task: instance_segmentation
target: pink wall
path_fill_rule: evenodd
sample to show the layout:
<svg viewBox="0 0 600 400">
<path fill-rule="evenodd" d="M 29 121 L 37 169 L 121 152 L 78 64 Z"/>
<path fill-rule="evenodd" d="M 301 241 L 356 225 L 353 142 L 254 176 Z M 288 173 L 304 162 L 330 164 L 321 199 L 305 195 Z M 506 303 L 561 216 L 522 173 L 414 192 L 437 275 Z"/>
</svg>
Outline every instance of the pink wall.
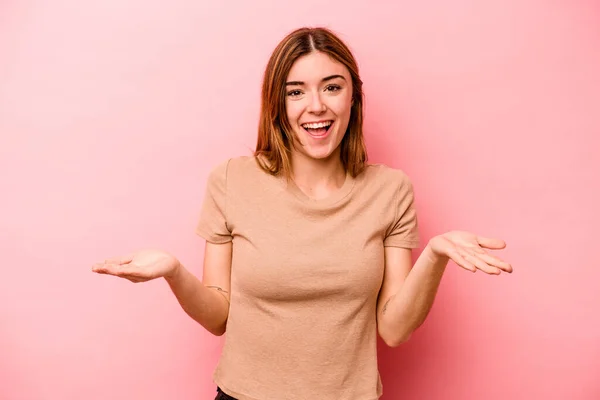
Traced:
<svg viewBox="0 0 600 400">
<path fill-rule="evenodd" d="M 549 399 L 590 400 L 600 398 L 600 313 L 598 239 L 600 192 L 600 6 L 592 1 L 466 0 L 369 5 L 366 1 L 255 2 L 220 5 L 216 2 L 142 0 L 90 2 L 59 0 L 50 2 L 9 0 L 0 3 L 0 242 L 3 266 L 0 281 L 0 398 L 8 400 L 85 399 L 210 399 L 213 395 L 212 374 L 222 339 L 211 337 L 183 313 L 163 280 L 139 285 L 90 272 L 93 262 L 142 247 L 155 246 L 174 252 L 193 271 L 200 274 L 203 242 L 193 234 L 208 170 L 223 158 L 248 153 L 254 147 L 261 74 L 272 49 L 287 31 L 305 24 L 330 26 L 349 42 L 359 60 L 367 96 L 367 130 L 371 159 L 403 168 L 414 180 L 425 239 L 454 227 L 505 238 L 509 247 L 500 254 L 515 265 L 515 274 L 497 277 L 469 273 L 451 265 L 429 319 L 405 346 L 380 351 L 385 400 L 406 399 L 450 400 Z"/>
</svg>

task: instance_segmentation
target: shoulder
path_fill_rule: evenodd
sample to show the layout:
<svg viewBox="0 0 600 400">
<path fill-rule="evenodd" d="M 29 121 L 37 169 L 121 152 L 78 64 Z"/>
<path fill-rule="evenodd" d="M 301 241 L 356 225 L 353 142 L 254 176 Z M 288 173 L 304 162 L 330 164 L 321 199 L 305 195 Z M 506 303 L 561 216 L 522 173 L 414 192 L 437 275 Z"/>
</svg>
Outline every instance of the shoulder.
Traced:
<svg viewBox="0 0 600 400">
<path fill-rule="evenodd" d="M 222 179 L 226 179 L 233 175 L 234 176 L 241 174 L 250 172 L 258 166 L 255 157 L 251 156 L 237 156 L 225 159 L 212 166 L 209 173 L 211 177 Z"/>
<path fill-rule="evenodd" d="M 376 163 L 372 164 L 368 164 L 363 172 L 363 179 L 368 185 L 372 185 L 379 188 L 385 188 L 397 191 L 412 191 L 413 189 L 412 181 L 405 171 L 401 169 L 392 167 L 382 163 Z"/>
<path fill-rule="evenodd" d="M 221 187 L 225 191 L 229 191 L 233 190 L 237 192 L 246 188 L 251 188 L 263 181 L 267 174 L 261 168 L 255 156 L 237 156 L 222 160 L 212 167 L 209 173 L 208 180 L 208 185 Z"/>
</svg>

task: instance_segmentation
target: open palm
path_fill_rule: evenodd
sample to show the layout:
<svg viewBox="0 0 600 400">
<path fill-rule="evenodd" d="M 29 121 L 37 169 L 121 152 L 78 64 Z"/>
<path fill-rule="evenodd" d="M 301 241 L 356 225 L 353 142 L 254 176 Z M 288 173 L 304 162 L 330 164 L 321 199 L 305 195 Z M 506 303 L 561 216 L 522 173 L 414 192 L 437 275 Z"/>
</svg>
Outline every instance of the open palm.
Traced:
<svg viewBox="0 0 600 400">
<path fill-rule="evenodd" d="M 488 253 L 485 249 L 502 249 L 506 247 L 506 243 L 502 240 L 498 239 L 482 237 L 472 233 L 463 231 L 451 231 L 441 235 L 437 236 L 430 240 L 430 244 L 432 251 L 439 256 L 447 257 L 461 267 L 474 272 L 478 269 L 489 274 L 499 274 L 503 271 L 511 274 L 513 270 L 510 264 Z"/>
<path fill-rule="evenodd" d="M 179 265 L 178 260 L 168 253 L 160 250 L 155 250 L 150 249 L 139 251 L 126 256 L 107 259 L 103 263 L 98 263 L 93 266 L 92 271 L 101 274 L 108 274 L 127 279 L 133 282 L 143 282 L 154 279 L 171 275 L 175 272 Z"/>
</svg>

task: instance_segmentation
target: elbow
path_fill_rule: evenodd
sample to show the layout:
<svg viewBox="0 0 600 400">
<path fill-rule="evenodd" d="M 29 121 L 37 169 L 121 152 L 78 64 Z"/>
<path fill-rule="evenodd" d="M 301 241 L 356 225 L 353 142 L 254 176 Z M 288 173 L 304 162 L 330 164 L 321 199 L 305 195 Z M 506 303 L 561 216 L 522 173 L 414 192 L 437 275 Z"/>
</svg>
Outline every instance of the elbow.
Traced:
<svg viewBox="0 0 600 400">
<path fill-rule="evenodd" d="M 379 333 L 384 342 L 388 347 L 394 348 L 398 347 L 409 340 L 411 336 L 411 332 L 400 332 L 393 334 L 384 334 Z"/>
<path fill-rule="evenodd" d="M 219 337 L 224 335 L 225 331 L 225 329 L 217 328 L 219 329 L 213 329 L 209 330 L 210 333 L 215 336 Z"/>
<path fill-rule="evenodd" d="M 219 337 L 224 335 L 226 331 L 226 323 L 224 323 L 217 326 L 204 326 L 205 329 L 210 333 L 215 336 Z"/>
<path fill-rule="evenodd" d="M 402 344 L 406 342 L 410 339 L 410 334 L 407 335 L 399 336 L 395 338 L 385 341 L 385 342 L 389 347 L 394 348 L 398 347 Z"/>
</svg>

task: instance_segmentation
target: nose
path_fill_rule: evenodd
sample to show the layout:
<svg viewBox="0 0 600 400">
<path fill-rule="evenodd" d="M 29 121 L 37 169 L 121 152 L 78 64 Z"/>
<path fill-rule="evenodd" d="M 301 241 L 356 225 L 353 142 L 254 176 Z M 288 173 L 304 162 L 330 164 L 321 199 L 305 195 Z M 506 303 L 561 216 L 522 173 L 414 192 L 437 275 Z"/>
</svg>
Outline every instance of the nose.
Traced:
<svg viewBox="0 0 600 400">
<path fill-rule="evenodd" d="M 321 99 L 319 94 L 314 94 L 311 99 L 308 109 L 308 111 L 318 114 L 326 111 L 326 107 L 325 103 Z"/>
</svg>

